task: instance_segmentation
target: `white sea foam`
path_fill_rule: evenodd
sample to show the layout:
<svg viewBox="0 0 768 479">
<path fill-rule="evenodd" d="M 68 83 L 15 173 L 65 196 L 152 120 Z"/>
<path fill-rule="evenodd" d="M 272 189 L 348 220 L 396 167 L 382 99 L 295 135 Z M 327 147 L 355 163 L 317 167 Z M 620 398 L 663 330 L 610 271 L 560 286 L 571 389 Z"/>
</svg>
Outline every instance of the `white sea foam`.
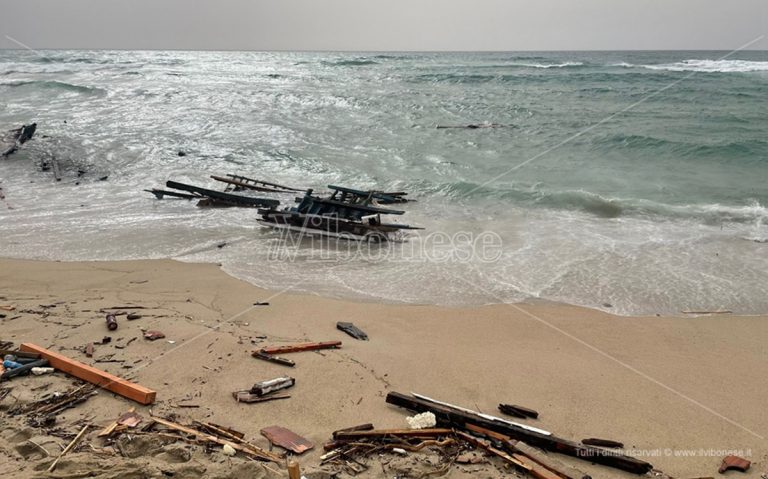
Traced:
<svg viewBox="0 0 768 479">
<path fill-rule="evenodd" d="M 689 71 L 694 72 L 723 73 L 740 73 L 768 71 L 768 62 L 761 61 L 729 60 L 689 59 L 674 63 L 662 64 L 646 64 L 636 65 L 624 62 L 611 65 L 614 66 L 632 68 L 634 67 L 655 70 L 679 72 Z"/>
</svg>

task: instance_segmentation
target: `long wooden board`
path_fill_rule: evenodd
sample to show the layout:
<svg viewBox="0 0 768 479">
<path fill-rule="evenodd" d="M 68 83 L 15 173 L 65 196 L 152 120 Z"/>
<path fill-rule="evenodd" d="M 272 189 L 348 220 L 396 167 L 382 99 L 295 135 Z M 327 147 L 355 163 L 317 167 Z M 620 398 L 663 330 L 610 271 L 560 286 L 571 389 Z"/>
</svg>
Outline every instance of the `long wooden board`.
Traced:
<svg viewBox="0 0 768 479">
<path fill-rule="evenodd" d="M 260 352 L 268 354 L 279 354 L 326 349 L 333 349 L 338 348 L 342 345 L 342 341 L 329 341 L 325 342 L 304 343 L 278 346 L 273 346 L 262 348 Z"/>
<path fill-rule="evenodd" d="M 105 389 L 144 405 L 153 404 L 156 398 L 155 391 L 69 358 L 31 343 L 23 343 L 20 347 L 21 351 L 39 354 L 42 358 L 47 359 L 51 367 L 96 385 L 101 388 Z"/>
</svg>

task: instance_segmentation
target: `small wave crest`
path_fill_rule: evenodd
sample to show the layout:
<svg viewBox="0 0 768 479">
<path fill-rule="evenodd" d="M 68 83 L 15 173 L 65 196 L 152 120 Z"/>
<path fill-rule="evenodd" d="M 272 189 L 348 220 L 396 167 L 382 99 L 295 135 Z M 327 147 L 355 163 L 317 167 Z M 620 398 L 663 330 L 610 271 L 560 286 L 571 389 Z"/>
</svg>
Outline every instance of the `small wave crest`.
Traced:
<svg viewBox="0 0 768 479">
<path fill-rule="evenodd" d="M 376 65 L 380 63 L 378 61 L 362 58 L 360 59 L 355 59 L 332 61 L 323 61 L 322 64 L 328 66 L 357 66 Z"/>
</svg>

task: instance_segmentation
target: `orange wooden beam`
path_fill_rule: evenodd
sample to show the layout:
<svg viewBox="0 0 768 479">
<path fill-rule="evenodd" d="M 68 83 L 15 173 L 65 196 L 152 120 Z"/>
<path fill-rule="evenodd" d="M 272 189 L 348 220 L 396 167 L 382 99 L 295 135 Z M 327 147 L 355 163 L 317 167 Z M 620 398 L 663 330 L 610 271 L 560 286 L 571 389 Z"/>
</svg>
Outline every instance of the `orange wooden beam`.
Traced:
<svg viewBox="0 0 768 479">
<path fill-rule="evenodd" d="M 50 366 L 71 375 L 144 405 L 152 404 L 156 398 L 156 392 L 144 387 L 90 366 L 30 343 L 23 343 L 20 347 L 20 351 L 36 353 L 48 360 Z"/>
</svg>

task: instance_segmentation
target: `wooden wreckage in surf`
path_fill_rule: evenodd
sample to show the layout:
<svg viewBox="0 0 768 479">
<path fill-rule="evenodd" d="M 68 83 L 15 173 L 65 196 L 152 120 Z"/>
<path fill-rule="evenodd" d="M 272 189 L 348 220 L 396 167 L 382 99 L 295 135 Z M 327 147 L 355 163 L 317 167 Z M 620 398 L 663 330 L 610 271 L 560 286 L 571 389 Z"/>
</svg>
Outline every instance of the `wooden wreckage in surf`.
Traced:
<svg viewBox="0 0 768 479">
<path fill-rule="evenodd" d="M 405 193 L 395 196 L 388 194 L 327 185 L 333 191 L 329 197 L 323 198 L 313 195 L 313 189 L 307 189 L 303 197 L 296 197 L 297 206 L 285 208 L 281 210 L 274 207 L 259 210 L 261 217 L 257 223 L 273 228 L 305 234 L 326 236 L 352 240 L 381 242 L 399 239 L 402 230 L 413 230 L 422 228 L 403 224 L 382 222 L 382 215 L 403 215 L 406 211 L 383 208 L 376 206 L 381 200 L 385 204 L 397 202 Z"/>
<path fill-rule="evenodd" d="M 314 189 L 302 189 L 238 175 L 228 174 L 224 176 L 211 175 L 211 178 L 226 185 L 223 192 L 172 181 L 165 182 L 168 189 L 145 189 L 160 199 L 168 197 L 192 200 L 198 200 L 198 206 L 216 206 L 257 207 L 261 216 L 257 223 L 271 228 L 303 234 L 319 235 L 346 239 L 381 242 L 399 238 L 403 230 L 423 229 L 415 226 L 382 221 L 382 215 L 403 215 L 405 211 L 380 207 L 384 205 L 406 203 L 410 201 L 405 191 L 394 191 L 364 190 L 332 185 L 328 185 L 330 193 L 321 196 L 314 193 Z M 289 194 L 304 191 L 304 196 L 294 198 L 297 206 L 280 209 L 280 200 L 236 194 L 245 191 L 255 191 L 260 193 Z"/>
</svg>

